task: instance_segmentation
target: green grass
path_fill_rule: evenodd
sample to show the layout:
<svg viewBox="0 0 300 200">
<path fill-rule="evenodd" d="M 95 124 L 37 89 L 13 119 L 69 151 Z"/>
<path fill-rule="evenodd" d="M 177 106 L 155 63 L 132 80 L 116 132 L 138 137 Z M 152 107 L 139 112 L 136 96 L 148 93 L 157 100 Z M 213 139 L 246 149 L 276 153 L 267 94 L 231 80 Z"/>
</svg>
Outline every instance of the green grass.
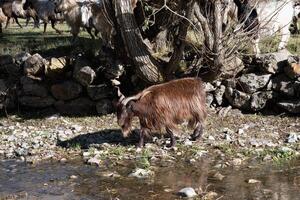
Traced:
<svg viewBox="0 0 300 200">
<path fill-rule="evenodd" d="M 101 44 L 99 40 L 92 40 L 86 31 L 82 31 L 80 32 L 78 40 L 72 44 L 72 37 L 70 33 L 70 29 L 65 23 L 61 24 L 57 24 L 56 27 L 64 33 L 62 34 L 56 33 L 54 29 L 48 24 L 46 33 L 43 35 L 43 24 L 40 25 L 40 28 L 33 28 L 33 24 L 31 22 L 26 28 L 25 25 L 24 20 L 20 20 L 20 22 L 23 27 L 22 29 L 18 27 L 16 23 L 11 23 L 7 29 L 3 29 L 2 37 L 0 37 L 0 54 L 6 54 L 15 55 L 21 52 L 39 53 L 45 55 L 50 55 L 69 54 L 73 52 L 93 51 L 99 49 Z"/>
<path fill-rule="evenodd" d="M 39 29 L 33 29 L 32 21 L 26 28 L 24 20 L 19 20 L 23 27 L 21 30 L 15 23 L 11 23 L 8 29 L 3 29 L 2 37 L 0 37 L 0 54 L 6 54 L 15 55 L 21 52 L 39 53 L 45 56 L 67 55 L 85 52 L 91 53 L 94 56 L 100 48 L 101 43 L 100 40 L 92 40 L 86 31 L 81 31 L 78 40 L 72 44 L 72 37 L 70 33 L 70 29 L 65 23 L 56 25 L 56 27 L 64 33 L 60 35 L 54 31 L 49 23 L 48 25 L 46 34 L 43 34 L 43 24 L 41 24 Z M 280 37 L 276 36 L 262 39 L 260 43 L 260 46 L 262 53 L 275 52 L 277 49 Z M 288 44 L 288 49 L 291 53 L 300 55 L 300 35 L 292 35 Z M 187 41 L 196 48 L 200 49 L 203 42 L 202 36 L 191 31 L 189 31 Z M 167 52 L 158 52 L 157 54 L 165 55 Z"/>
</svg>

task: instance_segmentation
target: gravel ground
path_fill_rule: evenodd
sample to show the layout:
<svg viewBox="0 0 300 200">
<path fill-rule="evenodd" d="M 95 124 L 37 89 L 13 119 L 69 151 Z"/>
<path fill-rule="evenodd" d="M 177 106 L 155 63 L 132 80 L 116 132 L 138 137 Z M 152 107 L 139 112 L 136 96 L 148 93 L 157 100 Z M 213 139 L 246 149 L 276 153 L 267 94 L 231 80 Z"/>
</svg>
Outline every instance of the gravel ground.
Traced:
<svg viewBox="0 0 300 200">
<path fill-rule="evenodd" d="M 16 158 L 32 163 L 47 159 L 63 160 L 77 156 L 82 156 L 85 161 L 92 164 L 100 164 L 102 158 L 110 157 L 119 159 L 122 158 L 137 158 L 140 154 L 141 150 L 134 147 L 138 139 L 137 134 L 127 139 L 122 138 L 121 133 L 117 124 L 115 114 L 105 116 L 71 117 L 56 115 L 44 117 L 35 117 L 12 115 L 0 119 L 0 156 L 7 159 Z M 278 116 L 254 114 L 243 114 L 236 110 L 231 110 L 226 117 L 219 117 L 214 110 L 210 110 L 209 115 L 205 127 L 205 132 L 201 140 L 193 142 L 188 139 L 192 131 L 187 129 L 185 125 L 181 126 L 183 134 L 179 136 L 177 146 L 171 149 L 165 147 L 170 139 L 157 136 L 150 138 L 146 146 L 142 151 L 143 154 L 151 154 L 150 159 L 154 159 L 158 157 L 173 157 L 180 156 L 191 162 L 206 154 L 212 155 L 216 157 L 220 156 L 221 160 L 226 160 L 228 165 L 238 165 L 251 158 L 258 158 L 263 161 L 272 160 L 291 159 L 299 154 L 300 146 L 300 127 L 299 118 L 288 116 Z M 133 127 L 137 128 L 137 122 L 135 122 Z"/>
</svg>

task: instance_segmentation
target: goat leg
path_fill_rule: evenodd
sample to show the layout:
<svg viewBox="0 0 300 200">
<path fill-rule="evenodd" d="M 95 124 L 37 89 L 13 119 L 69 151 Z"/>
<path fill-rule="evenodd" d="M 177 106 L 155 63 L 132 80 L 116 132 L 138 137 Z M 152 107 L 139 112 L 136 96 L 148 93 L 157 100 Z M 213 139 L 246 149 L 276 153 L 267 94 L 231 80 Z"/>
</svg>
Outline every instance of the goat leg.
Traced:
<svg viewBox="0 0 300 200">
<path fill-rule="evenodd" d="M 194 131 L 192 135 L 191 134 L 191 138 L 194 142 L 195 141 L 199 138 L 200 138 L 203 132 L 203 127 L 201 123 L 199 122 L 198 122 Z"/>
<path fill-rule="evenodd" d="M 145 138 L 146 130 L 145 129 L 141 129 L 140 132 L 140 137 L 139 142 L 137 146 L 138 148 L 142 148 L 144 145 L 144 136 Z"/>
<path fill-rule="evenodd" d="M 176 139 L 174 135 L 172 130 L 171 129 L 167 127 L 166 130 L 169 136 L 170 136 L 171 142 L 169 146 L 167 147 L 174 147 L 176 144 Z"/>
<path fill-rule="evenodd" d="M 17 17 L 13 18 L 15 19 L 15 21 L 20 28 L 23 28 L 19 22 L 18 21 Z"/>
<path fill-rule="evenodd" d="M 94 41 L 95 38 L 91 31 L 93 29 L 91 27 L 87 27 L 86 29 L 89 34 Z"/>
<path fill-rule="evenodd" d="M 55 20 L 51 20 L 51 25 L 54 30 L 59 34 L 62 34 L 62 32 L 55 27 L 55 23 L 56 21 Z"/>
<path fill-rule="evenodd" d="M 43 34 L 47 33 L 46 32 L 47 24 L 48 23 L 44 22 L 44 30 Z"/>
<path fill-rule="evenodd" d="M 10 17 L 7 17 L 7 19 L 5 28 L 6 30 L 9 24 L 10 18 Z"/>
<path fill-rule="evenodd" d="M 26 19 L 26 22 L 25 27 L 27 27 L 29 23 L 30 19 L 28 16 Z"/>
</svg>

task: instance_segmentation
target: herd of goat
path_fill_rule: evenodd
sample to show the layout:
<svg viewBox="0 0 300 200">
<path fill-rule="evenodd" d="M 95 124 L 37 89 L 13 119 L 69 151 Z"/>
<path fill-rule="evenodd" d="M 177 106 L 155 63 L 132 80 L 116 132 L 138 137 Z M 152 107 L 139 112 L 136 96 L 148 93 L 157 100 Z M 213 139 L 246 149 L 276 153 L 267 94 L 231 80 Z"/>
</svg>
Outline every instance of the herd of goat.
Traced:
<svg viewBox="0 0 300 200">
<path fill-rule="evenodd" d="M 91 38 L 95 38 L 94 35 L 101 34 L 104 44 L 108 44 L 115 32 L 113 21 L 113 16 L 111 16 L 110 5 L 105 5 L 110 1 L 96 0 L 0 0 L 0 34 L 2 31 L 2 23 L 6 22 L 5 29 L 9 24 L 10 19 L 13 18 L 18 25 L 22 27 L 18 21 L 18 18 L 26 19 L 26 26 L 31 18 L 34 20 L 34 27 L 39 27 L 40 20 L 44 25 L 44 34 L 49 21 L 52 27 L 58 34 L 62 32 L 55 27 L 56 22 L 65 20 L 71 28 L 71 32 L 74 40 L 78 35 L 82 27 L 90 34 Z M 228 23 L 227 19 L 231 18 L 235 21 L 238 21 L 246 30 L 257 28 L 261 29 L 257 33 L 257 37 L 255 37 L 255 51 L 259 54 L 258 42 L 261 35 L 268 31 L 270 36 L 276 32 L 281 32 L 281 37 L 279 49 L 285 49 L 290 35 L 289 27 L 300 17 L 300 0 L 222 0 L 223 8 L 223 23 Z M 138 0 L 131 0 L 133 8 L 135 8 Z"/>
<path fill-rule="evenodd" d="M 44 25 L 44 33 L 46 32 L 47 24 L 51 23 L 52 28 L 61 35 L 61 31 L 54 26 L 61 21 L 66 21 L 71 28 L 71 32 L 74 40 L 78 35 L 82 27 L 89 33 L 92 38 L 100 32 L 104 43 L 105 42 L 109 42 L 114 32 L 114 28 L 111 16 L 109 15 L 108 6 L 105 6 L 105 2 L 99 1 L 97 2 L 89 0 L 85 1 L 69 0 L 0 0 L 0 34 L 2 31 L 2 23 L 6 22 L 5 28 L 7 28 L 11 18 L 22 28 L 21 24 L 19 23 L 18 18 L 26 19 L 26 27 L 30 19 L 32 18 L 34 22 L 34 27 L 38 28 L 41 21 Z M 92 29 L 95 29 L 94 34 L 92 33 Z"/>
</svg>

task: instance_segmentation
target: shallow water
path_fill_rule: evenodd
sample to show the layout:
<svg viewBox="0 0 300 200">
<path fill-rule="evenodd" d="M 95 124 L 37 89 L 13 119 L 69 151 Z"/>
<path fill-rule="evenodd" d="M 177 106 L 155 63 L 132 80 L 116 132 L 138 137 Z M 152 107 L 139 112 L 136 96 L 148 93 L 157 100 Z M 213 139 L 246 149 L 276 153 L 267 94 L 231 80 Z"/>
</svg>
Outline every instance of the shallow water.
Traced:
<svg viewBox="0 0 300 200">
<path fill-rule="evenodd" d="M 70 161 L 66 163 L 53 162 L 43 163 L 36 165 L 31 165 L 13 160 L 0 161 L 0 199 L 113 199 L 117 198 L 121 199 L 159 199 L 163 200 L 172 199 L 180 199 L 175 193 L 183 187 L 191 186 L 196 189 L 207 187 L 207 191 L 213 191 L 219 193 L 217 198 L 234 200 L 247 199 L 283 199 L 300 200 L 300 159 L 286 165 L 276 166 L 265 165 L 254 167 L 233 168 L 229 167 L 217 170 L 211 166 L 214 164 L 208 160 L 203 159 L 203 162 L 193 165 L 186 163 L 177 163 L 165 165 L 158 163 L 154 170 L 156 175 L 152 178 L 139 180 L 135 178 L 129 178 L 128 174 L 134 169 L 134 165 L 130 163 L 124 163 L 121 165 L 113 165 L 108 162 L 106 166 L 100 167 L 87 165 L 78 160 Z M 105 177 L 104 174 L 109 171 L 116 172 L 122 176 L 119 177 Z M 213 176 L 217 171 L 226 177 L 222 180 L 217 180 Z M 255 179 L 260 181 L 259 183 L 249 184 L 248 179 Z M 78 177 L 74 179 L 70 178 L 73 175 Z"/>
</svg>

